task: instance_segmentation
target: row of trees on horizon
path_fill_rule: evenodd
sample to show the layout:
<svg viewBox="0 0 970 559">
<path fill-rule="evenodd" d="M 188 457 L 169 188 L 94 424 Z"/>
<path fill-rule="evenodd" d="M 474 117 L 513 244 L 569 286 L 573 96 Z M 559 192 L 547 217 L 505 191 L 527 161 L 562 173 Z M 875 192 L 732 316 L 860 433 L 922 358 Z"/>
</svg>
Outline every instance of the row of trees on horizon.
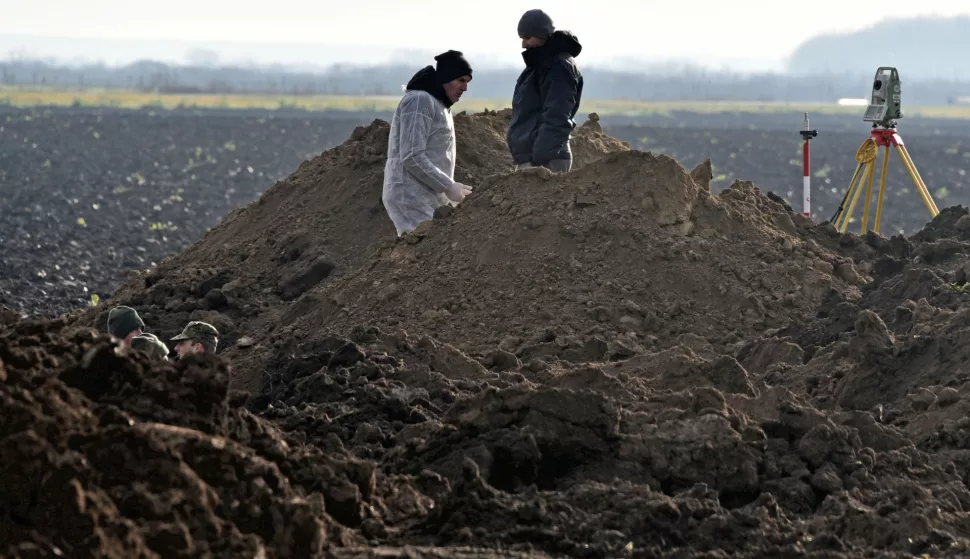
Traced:
<svg viewBox="0 0 970 559">
<path fill-rule="evenodd" d="M 965 53 L 970 46 L 970 17 L 887 18 L 859 31 L 818 35 L 805 41 L 788 57 L 786 74 L 744 74 L 672 64 L 619 71 L 580 64 L 586 78 L 584 96 L 589 99 L 826 102 L 844 98 L 869 97 L 873 75 L 879 66 L 896 66 L 901 72 L 904 104 L 952 104 L 970 96 L 970 75 L 964 74 Z M 231 94 L 242 93 L 285 95 L 399 95 L 407 81 L 422 64 L 400 64 L 371 67 L 338 65 L 323 69 L 218 65 L 218 54 L 208 51 L 191 58 L 188 65 L 173 65 L 147 60 L 120 67 L 92 64 L 71 65 L 19 55 L 0 63 L 0 84 L 8 86 L 43 86 L 63 88 L 119 88 L 158 92 Z M 509 98 L 519 69 L 477 70 L 471 90 L 475 97 Z"/>
<path fill-rule="evenodd" d="M 23 59 L 0 62 L 0 84 L 10 87 L 49 87 L 65 89 L 112 88 L 169 93 L 308 95 L 400 95 L 404 85 L 418 68 L 402 64 L 371 67 L 337 65 L 320 72 L 297 72 L 283 67 L 179 66 L 153 61 L 143 61 L 120 67 L 111 67 L 101 64 L 71 66 L 44 61 Z M 761 74 L 743 74 L 684 66 L 647 71 L 619 71 L 591 67 L 583 68 L 585 79 L 584 99 L 652 100 L 829 102 L 842 98 L 868 98 L 875 67 L 868 73 L 828 72 L 811 75 Z M 904 103 L 936 105 L 957 103 L 961 98 L 970 96 L 970 79 L 907 79 L 905 69 L 901 69 Z M 477 70 L 472 87 L 474 96 L 485 98 L 509 98 L 519 69 Z"/>
</svg>

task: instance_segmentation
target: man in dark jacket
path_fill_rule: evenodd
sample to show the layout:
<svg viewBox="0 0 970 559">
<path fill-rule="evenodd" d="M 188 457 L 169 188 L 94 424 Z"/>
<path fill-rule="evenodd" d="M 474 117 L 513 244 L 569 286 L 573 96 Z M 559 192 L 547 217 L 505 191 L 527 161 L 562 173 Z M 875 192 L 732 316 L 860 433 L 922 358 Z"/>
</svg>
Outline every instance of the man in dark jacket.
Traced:
<svg viewBox="0 0 970 559">
<path fill-rule="evenodd" d="M 511 121 L 507 131 L 507 141 L 516 169 L 544 166 L 555 172 L 568 172 L 572 163 L 570 136 L 576 125 L 574 118 L 580 105 L 583 86 L 583 77 L 574 59 L 580 54 L 582 47 L 577 38 L 568 31 L 556 30 L 550 17 L 541 10 L 535 9 L 526 12 L 519 21 L 518 32 L 525 50 L 522 54 L 526 67 L 518 78 L 513 96 Z"/>
</svg>

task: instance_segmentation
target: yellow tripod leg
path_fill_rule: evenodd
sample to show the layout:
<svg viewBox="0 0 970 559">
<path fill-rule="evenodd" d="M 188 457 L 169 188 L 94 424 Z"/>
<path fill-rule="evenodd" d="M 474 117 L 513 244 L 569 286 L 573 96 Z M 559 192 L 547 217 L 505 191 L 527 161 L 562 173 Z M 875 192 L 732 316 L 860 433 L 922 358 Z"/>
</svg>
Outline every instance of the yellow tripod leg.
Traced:
<svg viewBox="0 0 970 559">
<path fill-rule="evenodd" d="M 931 207 L 931 214 L 935 215 L 939 213 L 939 210 L 929 192 L 925 182 L 919 173 L 914 161 L 905 146 L 906 145 L 901 145 L 902 150 L 911 169 L 913 174 L 918 180 L 918 184 L 926 198 L 929 204 L 928 207 Z"/>
<path fill-rule="evenodd" d="M 848 211 L 840 229 L 840 233 L 845 233 L 849 222 L 861 195 L 862 191 L 862 183 L 873 173 L 873 167 L 869 162 L 864 164 L 865 169 L 863 173 L 860 177 L 856 188 Z"/>
<path fill-rule="evenodd" d="M 862 181 L 868 179 L 871 195 L 871 187 L 873 168 L 871 164 L 878 157 L 878 147 L 875 141 L 870 137 L 865 140 L 858 149 L 855 157 L 858 163 L 856 172 L 853 176 L 854 181 L 858 176 L 858 182 L 852 195 L 852 200 L 849 208 L 840 223 L 837 227 L 840 232 L 845 233 L 852 214 L 857 203 L 862 190 Z M 867 195 L 867 213 L 869 195 Z M 850 183 L 850 192 L 853 186 Z"/>
<path fill-rule="evenodd" d="M 904 165 L 917 191 L 918 192 L 932 217 L 936 217 L 939 213 L 937 206 L 930 195 L 926 186 L 918 172 L 904 145 L 896 145 L 897 148 L 904 163 Z"/>
<path fill-rule="evenodd" d="M 869 220 L 869 214 L 874 174 L 874 166 L 870 163 L 867 169 L 867 179 L 866 196 L 864 206 L 862 225 L 860 231 L 860 235 L 864 235 L 867 231 Z"/>
<path fill-rule="evenodd" d="M 938 215 L 939 211 L 917 169 L 910 155 L 904 145 L 899 145 L 898 148 L 904 160 L 904 165 L 914 184 L 917 191 L 920 195 L 932 216 Z"/>
<path fill-rule="evenodd" d="M 856 197 L 857 190 L 861 187 L 862 179 L 864 176 L 865 164 L 861 163 L 857 166 L 857 171 L 853 176 L 846 194 L 844 203 L 845 207 L 834 225 L 835 225 L 840 232 L 844 232 L 847 225 L 851 217 L 850 213 L 852 210 L 852 202 Z"/>
<path fill-rule="evenodd" d="M 879 233 L 880 223 L 884 197 L 887 171 L 890 154 L 891 153 L 888 145 L 886 145 L 883 157 L 883 162 L 881 172 L 875 217 L 875 221 L 873 230 L 875 233 Z"/>
<path fill-rule="evenodd" d="M 846 192 L 843 204 L 851 199 L 856 182 L 858 179 L 863 168 L 863 163 L 859 162 L 853 174 Z M 842 222 L 846 219 L 848 208 L 842 207 L 833 224 L 836 229 L 839 230 Z"/>
</svg>

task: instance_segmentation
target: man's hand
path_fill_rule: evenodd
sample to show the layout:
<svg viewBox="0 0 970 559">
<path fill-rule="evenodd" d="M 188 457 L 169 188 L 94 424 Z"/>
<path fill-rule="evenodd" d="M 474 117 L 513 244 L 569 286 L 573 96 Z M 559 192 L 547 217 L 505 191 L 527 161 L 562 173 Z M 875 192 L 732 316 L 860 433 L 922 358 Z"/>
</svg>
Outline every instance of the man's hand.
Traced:
<svg viewBox="0 0 970 559">
<path fill-rule="evenodd" d="M 451 187 L 446 190 L 446 196 L 453 202 L 458 203 L 462 201 L 466 196 L 472 192 L 472 187 L 458 182 L 454 182 Z"/>
</svg>

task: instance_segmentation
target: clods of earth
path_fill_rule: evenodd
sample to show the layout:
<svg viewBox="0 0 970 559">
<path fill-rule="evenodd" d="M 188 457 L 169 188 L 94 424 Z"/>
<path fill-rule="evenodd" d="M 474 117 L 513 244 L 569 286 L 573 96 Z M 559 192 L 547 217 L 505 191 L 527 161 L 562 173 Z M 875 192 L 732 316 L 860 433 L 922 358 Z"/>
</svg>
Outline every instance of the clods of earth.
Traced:
<svg viewBox="0 0 970 559">
<path fill-rule="evenodd" d="M 591 122 L 578 134 L 585 153 L 572 173 L 510 172 L 501 147 L 504 112 L 456 118 L 471 145 L 457 172 L 478 187 L 466 201 L 398 240 L 377 206 L 386 122 L 358 128 L 347 142 L 312 159 L 249 205 L 236 211 L 183 252 L 147 272 L 134 273 L 108 302 L 52 321 L 28 320 L 6 311 L 0 323 L 0 446 L 0 538 L 9 556 L 190 557 L 683 557 L 953 557 L 970 554 L 969 374 L 967 369 L 970 261 L 970 211 L 951 206 L 913 237 L 842 234 L 797 214 L 780 198 L 744 181 L 714 193 L 712 164 L 629 150 Z M 190 319 L 210 320 L 223 332 L 219 355 L 157 363 L 100 333 L 108 307 L 131 304 L 164 340 Z"/>
</svg>

